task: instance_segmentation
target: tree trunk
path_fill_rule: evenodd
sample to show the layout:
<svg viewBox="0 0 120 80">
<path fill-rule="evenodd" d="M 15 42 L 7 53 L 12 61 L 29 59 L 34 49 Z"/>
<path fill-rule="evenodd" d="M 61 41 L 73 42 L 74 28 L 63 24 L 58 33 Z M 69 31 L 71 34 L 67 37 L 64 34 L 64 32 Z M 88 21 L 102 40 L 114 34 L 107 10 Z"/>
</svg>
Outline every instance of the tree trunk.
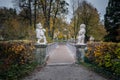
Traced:
<svg viewBox="0 0 120 80">
<path fill-rule="evenodd" d="M 50 0 L 50 3 L 48 4 L 50 4 L 48 12 L 48 18 L 47 16 L 48 20 L 47 22 L 48 26 L 48 33 L 51 38 L 52 36 L 52 34 L 50 30 L 50 23 L 51 11 L 52 1 L 54 0 Z"/>
<path fill-rule="evenodd" d="M 53 22 L 52 35 L 52 40 L 54 38 L 54 34 L 55 26 L 55 22 L 58 11 L 59 5 L 59 0 L 57 2 L 57 6 L 54 17 L 53 18 Z"/>
<path fill-rule="evenodd" d="M 36 27 L 36 9 L 37 1 L 35 0 L 34 5 L 34 30 Z"/>
<path fill-rule="evenodd" d="M 31 14 L 29 14 L 30 26 L 32 26 L 32 16 L 31 5 L 31 0 L 29 0 L 29 5 L 28 3 L 29 7 L 29 13 Z"/>
</svg>

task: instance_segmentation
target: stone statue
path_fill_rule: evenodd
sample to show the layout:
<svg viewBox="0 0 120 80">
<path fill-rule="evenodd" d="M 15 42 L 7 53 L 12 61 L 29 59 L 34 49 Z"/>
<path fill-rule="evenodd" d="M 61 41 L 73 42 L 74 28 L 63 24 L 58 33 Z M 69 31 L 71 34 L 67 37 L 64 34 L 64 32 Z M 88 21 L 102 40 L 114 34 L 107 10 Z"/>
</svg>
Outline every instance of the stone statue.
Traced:
<svg viewBox="0 0 120 80">
<path fill-rule="evenodd" d="M 45 37 L 44 32 L 45 32 L 47 31 L 43 28 L 42 27 L 41 23 L 37 23 L 39 24 L 36 24 L 36 36 L 38 40 L 37 39 L 37 43 L 42 44 L 46 44 L 47 43 L 46 39 L 46 35 Z M 40 41 L 43 40 L 45 41 Z"/>
<path fill-rule="evenodd" d="M 85 24 L 81 24 L 80 27 L 80 29 L 78 33 L 78 38 L 77 36 L 78 41 L 77 44 L 84 44 L 85 38 L 86 29 L 85 31 L 86 25 Z"/>
<path fill-rule="evenodd" d="M 89 40 L 90 42 L 94 42 L 94 37 L 92 36 L 90 36 Z"/>
</svg>

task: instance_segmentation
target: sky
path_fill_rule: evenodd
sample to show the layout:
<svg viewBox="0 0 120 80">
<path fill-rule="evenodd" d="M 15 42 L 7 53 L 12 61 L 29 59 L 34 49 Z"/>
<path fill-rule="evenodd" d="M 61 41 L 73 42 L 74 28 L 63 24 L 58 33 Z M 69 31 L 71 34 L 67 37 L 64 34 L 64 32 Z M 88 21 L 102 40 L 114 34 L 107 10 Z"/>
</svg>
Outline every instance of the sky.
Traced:
<svg viewBox="0 0 120 80">
<path fill-rule="evenodd" d="M 110 0 L 86 0 L 89 2 L 96 8 L 97 8 L 98 12 L 102 15 L 100 15 L 102 20 L 104 17 L 105 12 L 106 14 L 106 8 L 108 4 L 108 1 Z"/>
<path fill-rule="evenodd" d="M 106 7 L 108 4 L 108 0 L 87 0 L 88 2 L 92 4 L 96 9 L 97 7 L 97 9 L 100 14 L 100 18 L 101 20 L 104 19 L 104 15 L 106 12 Z M 9 7 L 7 8 L 12 7 L 13 8 L 12 0 L 0 0 L 0 7 Z M 71 11 L 69 11 L 69 14 L 67 16 L 67 21 L 70 22 L 70 18 L 71 20 L 72 15 Z M 70 0 L 65 0 L 70 4 L 71 3 Z M 69 5 L 69 10 L 72 10 L 71 9 L 71 5 Z"/>
<path fill-rule="evenodd" d="M 8 8 L 12 7 L 13 8 L 12 0 L 0 0 L 0 7 L 8 7 Z"/>
<path fill-rule="evenodd" d="M 108 1 L 110 0 L 86 0 L 87 2 L 92 4 L 94 8 L 95 7 L 98 11 L 98 12 L 100 15 L 100 19 L 103 20 L 104 20 L 104 16 L 106 12 L 106 8 L 108 4 Z M 69 23 L 72 17 L 72 11 L 71 12 L 70 10 L 73 10 L 71 8 L 71 2 L 70 1 L 72 0 L 66 0 L 69 4 L 68 10 L 69 8 L 69 15 L 68 13 L 67 18 L 67 20 Z"/>
</svg>

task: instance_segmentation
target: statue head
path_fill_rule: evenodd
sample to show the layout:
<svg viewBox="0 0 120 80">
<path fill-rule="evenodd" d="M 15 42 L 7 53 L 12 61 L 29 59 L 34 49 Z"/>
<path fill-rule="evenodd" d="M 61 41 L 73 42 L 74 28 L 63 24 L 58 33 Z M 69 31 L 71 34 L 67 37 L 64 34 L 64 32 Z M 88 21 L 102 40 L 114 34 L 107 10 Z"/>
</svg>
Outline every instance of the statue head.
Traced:
<svg viewBox="0 0 120 80">
<path fill-rule="evenodd" d="M 80 29 L 84 28 L 85 30 L 86 26 L 85 24 L 81 24 L 80 27 Z"/>
<path fill-rule="evenodd" d="M 41 23 L 37 23 L 39 24 L 36 24 L 36 28 L 42 29 L 42 27 Z"/>
</svg>

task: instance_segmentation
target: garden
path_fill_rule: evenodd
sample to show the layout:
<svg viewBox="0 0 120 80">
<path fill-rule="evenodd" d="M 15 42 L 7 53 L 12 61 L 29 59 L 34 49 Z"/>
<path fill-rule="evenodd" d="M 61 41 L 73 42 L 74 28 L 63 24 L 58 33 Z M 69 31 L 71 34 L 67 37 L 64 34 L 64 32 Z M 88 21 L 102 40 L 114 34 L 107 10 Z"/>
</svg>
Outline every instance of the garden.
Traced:
<svg viewBox="0 0 120 80">
<path fill-rule="evenodd" d="M 35 48 L 34 47 L 33 43 L 34 42 L 25 40 L 23 41 L 3 41 L 5 42 L 1 41 L 0 44 L 0 79 L 5 80 L 18 80 L 22 78 L 32 71 L 37 65 L 33 52 Z"/>
<path fill-rule="evenodd" d="M 12 8 L 3 7 L 0 7 L 0 80 L 20 80 L 31 73 L 38 65 L 35 58 L 36 58 L 35 53 L 34 55 L 35 50 L 36 36 L 35 32 L 36 26 L 37 23 L 41 23 L 42 27 L 46 30 L 45 34 L 48 44 L 54 42 L 65 43 L 69 40 L 73 40 L 75 42 L 77 38 L 80 27 L 80 24 L 84 23 L 86 26 L 86 32 L 85 36 L 86 38 L 85 42 L 88 42 L 87 44 L 87 48 L 88 48 L 85 55 L 85 63 L 81 63 L 84 65 L 98 73 L 101 74 L 106 77 L 113 80 L 120 80 L 120 16 L 119 18 L 120 13 L 120 9 L 119 0 L 109 0 L 108 5 L 106 8 L 106 14 L 104 14 L 104 20 L 101 20 L 101 16 L 99 11 L 92 4 L 85 0 L 71 0 L 72 5 L 68 3 L 67 0 L 12 0 L 12 3 L 16 9 Z M 68 15 L 72 15 L 68 13 L 73 13 L 70 22 L 68 22 L 66 16 Z M 94 41 L 90 43 L 87 41 L 89 41 L 90 36 L 94 36 L 95 42 Z M 69 11 L 69 7 L 73 7 L 70 10 L 72 11 Z M 41 63 L 40 67 L 42 65 L 42 61 L 41 59 Z M 48 52 L 50 52 L 50 49 L 48 49 Z M 17 10 L 20 9 L 20 11 Z M 117 5 L 112 5 L 115 4 Z"/>
<path fill-rule="evenodd" d="M 85 57 L 85 63 L 86 61 L 87 65 L 90 65 L 94 71 L 95 71 L 106 76 L 108 78 L 114 80 L 120 80 L 120 43 L 106 42 L 97 42 L 93 43 L 88 43 L 88 50 Z"/>
</svg>

